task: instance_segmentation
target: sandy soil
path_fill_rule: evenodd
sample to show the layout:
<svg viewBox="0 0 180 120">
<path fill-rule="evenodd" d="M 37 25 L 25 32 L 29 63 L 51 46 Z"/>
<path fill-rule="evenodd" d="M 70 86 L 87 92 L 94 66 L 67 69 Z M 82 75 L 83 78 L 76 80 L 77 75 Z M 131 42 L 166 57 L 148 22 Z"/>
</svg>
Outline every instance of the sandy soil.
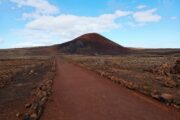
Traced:
<svg viewBox="0 0 180 120">
<path fill-rule="evenodd" d="M 53 93 L 51 99 L 48 103 L 45 110 L 41 120 L 121 120 L 119 119 L 128 120 L 180 120 L 180 112 L 173 108 L 164 105 L 154 100 L 139 94 L 133 91 L 123 88 L 118 85 L 113 83 L 98 75 L 93 72 L 87 70 L 72 64 L 68 63 L 63 60 L 58 58 L 57 61 L 57 75 L 54 81 Z"/>
</svg>

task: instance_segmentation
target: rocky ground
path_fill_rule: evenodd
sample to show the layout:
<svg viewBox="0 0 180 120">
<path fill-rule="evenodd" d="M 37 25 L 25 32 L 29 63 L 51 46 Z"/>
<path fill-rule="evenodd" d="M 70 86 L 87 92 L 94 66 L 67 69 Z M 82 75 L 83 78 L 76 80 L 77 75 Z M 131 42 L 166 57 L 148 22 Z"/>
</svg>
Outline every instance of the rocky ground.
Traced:
<svg viewBox="0 0 180 120">
<path fill-rule="evenodd" d="M 121 56 L 83 56 L 79 55 L 69 56 L 67 55 L 63 57 L 70 61 L 80 65 L 96 72 L 114 82 L 130 89 L 135 90 L 139 92 L 152 97 L 168 105 L 171 105 L 177 108 L 180 108 L 180 59 L 176 56 Z"/>
<path fill-rule="evenodd" d="M 34 120 L 39 119 L 43 111 L 44 107 L 44 106 L 50 95 L 53 81 L 52 81 L 55 75 L 55 61 L 53 57 L 43 57 L 37 56 L 39 57 L 29 57 L 1 59 L 0 62 L 0 98 L 4 98 L 0 100 L 0 119 L 3 120 L 13 120 L 17 119 L 24 120 Z"/>
</svg>

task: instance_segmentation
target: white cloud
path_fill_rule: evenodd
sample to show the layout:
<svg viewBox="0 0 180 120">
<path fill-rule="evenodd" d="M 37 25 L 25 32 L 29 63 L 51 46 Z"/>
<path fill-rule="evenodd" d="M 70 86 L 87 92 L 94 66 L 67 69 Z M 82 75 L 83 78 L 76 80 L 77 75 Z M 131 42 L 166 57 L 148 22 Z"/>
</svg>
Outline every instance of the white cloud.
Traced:
<svg viewBox="0 0 180 120">
<path fill-rule="evenodd" d="M 3 43 L 4 41 L 4 39 L 0 38 L 0 43 Z"/>
<path fill-rule="evenodd" d="M 96 31 L 104 31 L 108 29 L 118 28 L 119 26 L 116 22 L 115 24 L 115 20 L 121 17 L 126 16 L 130 14 L 130 12 L 122 11 L 116 11 L 115 13 L 111 14 L 104 14 L 97 17 L 93 17 L 77 16 L 69 14 L 64 14 L 57 16 L 43 16 L 36 18 L 38 19 L 33 20 L 26 25 L 26 28 L 29 29 L 37 30 L 52 31 L 56 32 L 56 30 L 59 34 L 59 32 L 63 33 L 63 30 L 65 33 L 78 32 L 83 33 L 81 32 Z"/>
<path fill-rule="evenodd" d="M 30 47 L 41 46 L 45 46 L 50 44 L 37 43 L 35 43 L 31 41 L 26 41 L 24 42 L 18 43 L 11 46 L 11 47 L 16 48 Z"/>
<path fill-rule="evenodd" d="M 63 39 L 71 39 L 76 36 L 79 35 L 89 32 L 102 32 L 121 27 L 122 26 L 114 21 L 118 19 L 118 18 L 129 15 L 131 13 L 127 11 L 118 11 L 120 10 L 116 11 L 112 14 L 105 14 L 95 17 L 77 16 L 68 14 L 64 14 L 57 16 L 43 16 L 36 18 L 38 19 L 33 20 L 27 24 L 25 29 L 30 31 L 34 30 L 35 31 L 39 31 L 50 34 L 50 35 L 59 36 Z"/>
<path fill-rule="evenodd" d="M 20 29 L 22 30 L 18 30 L 14 31 L 14 35 L 21 41 L 17 44 L 13 45 L 13 47 L 25 47 L 38 46 L 42 46 L 56 44 L 58 43 L 57 41 L 59 40 L 55 37 L 57 36 L 54 36 L 48 32 L 43 31 L 24 29 Z"/>
<path fill-rule="evenodd" d="M 168 10 L 174 7 L 174 6 L 176 2 L 175 1 L 177 0 L 158 0 L 159 5 L 165 7 L 166 9 L 167 10 Z"/>
<path fill-rule="evenodd" d="M 129 22 L 124 23 L 128 26 L 133 27 L 133 28 L 136 27 L 140 27 L 144 26 L 144 23 L 141 23 Z"/>
<path fill-rule="evenodd" d="M 179 19 L 175 16 L 174 16 L 169 19 L 173 20 L 175 20 Z"/>
<path fill-rule="evenodd" d="M 61 43 L 71 40 L 80 35 L 91 32 L 96 32 L 101 33 L 121 28 L 124 25 L 135 27 L 144 25 L 144 23 L 149 22 L 155 22 L 160 20 L 161 18 L 162 17 L 156 14 L 155 15 L 156 9 L 152 9 L 150 10 L 133 12 L 129 11 L 125 11 L 117 10 L 110 14 L 104 14 L 97 16 L 93 17 L 89 16 L 81 16 L 70 14 L 62 14 L 64 13 L 59 14 L 59 9 L 55 6 L 49 3 L 48 0 L 10 0 L 13 2 L 17 4 L 20 8 L 23 7 L 29 7 L 34 8 L 34 11 L 29 13 L 26 12 L 22 14 L 22 17 L 26 19 L 31 18 L 27 23 L 24 28 L 16 31 L 16 34 L 21 42 L 13 46 L 14 47 L 28 47 L 35 46 L 50 45 L 54 44 Z M 134 22 L 132 19 L 127 21 L 126 23 L 119 22 L 117 21 L 123 17 L 127 17 L 128 16 L 132 16 L 135 20 Z M 144 9 L 142 8 L 148 7 L 140 5 L 139 8 Z"/>
<path fill-rule="evenodd" d="M 6 0 L 0 0 L 0 6 L 4 1 Z"/>
<path fill-rule="evenodd" d="M 151 22 L 156 22 L 160 21 L 162 17 L 160 15 L 156 14 L 155 15 L 156 9 L 151 9 L 149 10 L 135 12 L 133 15 L 133 19 L 134 18 L 136 22 L 144 23 Z"/>
<path fill-rule="evenodd" d="M 147 8 L 147 5 L 141 5 L 137 6 L 137 9 L 142 9 Z"/>
<path fill-rule="evenodd" d="M 19 8 L 20 7 L 31 7 L 35 9 L 35 12 L 29 13 L 23 13 L 23 17 L 26 18 L 32 18 L 43 15 L 51 15 L 55 14 L 59 12 L 59 10 L 56 6 L 49 3 L 48 0 L 11 0 L 11 2 L 13 2 L 17 4 Z"/>
<path fill-rule="evenodd" d="M 80 35 L 90 32 L 101 32 L 108 31 L 114 29 L 120 28 L 122 24 L 116 23 L 116 20 L 122 17 L 127 16 L 131 14 L 131 12 L 127 11 L 122 11 L 118 10 L 111 14 L 103 14 L 96 17 L 79 16 L 68 14 L 62 14 L 58 16 L 40 16 L 32 20 L 27 23 L 24 29 L 19 30 L 14 33 L 24 41 L 18 44 L 17 44 L 13 47 L 26 47 L 40 45 L 50 45 L 58 43 L 62 43 L 71 40 Z"/>
<path fill-rule="evenodd" d="M 28 47 L 39 46 L 39 44 L 37 44 L 30 42 L 21 42 L 23 43 L 18 43 L 11 46 L 11 47 L 16 48 Z"/>
</svg>

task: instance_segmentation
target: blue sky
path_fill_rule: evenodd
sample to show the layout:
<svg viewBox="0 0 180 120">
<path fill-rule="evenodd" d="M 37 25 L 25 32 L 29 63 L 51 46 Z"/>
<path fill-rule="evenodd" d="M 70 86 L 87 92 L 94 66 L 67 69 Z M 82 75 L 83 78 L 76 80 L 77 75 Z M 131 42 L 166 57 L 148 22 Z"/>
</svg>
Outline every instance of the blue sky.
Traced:
<svg viewBox="0 0 180 120">
<path fill-rule="evenodd" d="M 65 42 L 71 40 L 76 37 L 85 33 L 93 32 L 97 32 L 103 35 L 120 44 L 128 47 L 153 48 L 180 48 L 180 0 L 95 0 L 97 1 L 89 0 L 0 0 L 0 49 L 8 48 L 23 47 L 39 46 L 56 44 Z"/>
</svg>

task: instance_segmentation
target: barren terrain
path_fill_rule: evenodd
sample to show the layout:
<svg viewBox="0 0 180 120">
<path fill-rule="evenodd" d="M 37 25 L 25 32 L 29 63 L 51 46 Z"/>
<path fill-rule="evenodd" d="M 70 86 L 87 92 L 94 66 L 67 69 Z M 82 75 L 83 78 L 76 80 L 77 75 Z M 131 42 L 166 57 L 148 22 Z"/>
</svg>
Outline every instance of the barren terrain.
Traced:
<svg viewBox="0 0 180 120">
<path fill-rule="evenodd" d="M 117 120 L 121 119 L 126 120 L 180 120 L 180 49 L 141 49 L 124 47 L 96 33 L 88 33 L 66 43 L 50 46 L 31 48 L 26 48 L 8 49 L 0 50 L 0 120 L 55 120 Z"/>
<path fill-rule="evenodd" d="M 54 81 L 53 92 L 51 99 L 48 103 L 45 110 L 44 114 L 41 120 L 121 120 L 119 119 L 128 120 L 180 120 L 180 114 L 178 110 L 174 108 L 164 105 L 158 102 L 143 95 L 139 94 L 135 92 L 122 87 L 109 81 L 103 77 L 95 73 L 81 67 L 72 64 L 60 58 L 57 61 L 57 75 Z"/>
<path fill-rule="evenodd" d="M 36 57 L 22 57 L 5 59 L 1 59 L 0 62 L 0 114 L 0 120 L 14 120 L 18 118 L 18 117 L 23 118 L 24 118 L 25 113 L 29 111 L 28 106 L 25 105 L 33 106 L 34 100 L 38 100 L 36 99 L 40 96 L 36 96 L 37 89 L 40 84 L 46 79 L 52 79 L 53 75 L 52 74 L 51 69 L 53 65 L 53 59 L 50 57 L 45 57 L 40 56 Z"/>
<path fill-rule="evenodd" d="M 180 83 L 179 62 L 178 57 L 174 56 L 151 56 L 147 57 L 143 56 L 134 56 L 130 55 L 126 56 L 87 56 L 79 55 L 69 56 L 65 55 L 64 58 L 89 69 L 95 71 L 100 74 L 100 75 L 105 77 L 120 85 L 147 95 L 150 96 L 167 104 L 170 105 L 174 106 L 178 108 L 180 107 Z"/>
</svg>

